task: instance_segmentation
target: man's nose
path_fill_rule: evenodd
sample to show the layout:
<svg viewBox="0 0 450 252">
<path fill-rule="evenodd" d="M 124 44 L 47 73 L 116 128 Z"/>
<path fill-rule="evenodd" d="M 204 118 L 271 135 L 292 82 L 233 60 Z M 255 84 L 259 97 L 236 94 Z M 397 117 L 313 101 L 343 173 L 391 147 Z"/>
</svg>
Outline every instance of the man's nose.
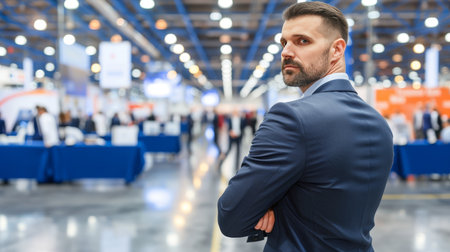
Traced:
<svg viewBox="0 0 450 252">
<path fill-rule="evenodd" d="M 294 54 L 292 50 L 291 45 L 290 43 L 286 43 L 286 44 L 283 48 L 282 52 L 281 53 L 282 58 L 290 58 L 294 57 Z"/>
</svg>

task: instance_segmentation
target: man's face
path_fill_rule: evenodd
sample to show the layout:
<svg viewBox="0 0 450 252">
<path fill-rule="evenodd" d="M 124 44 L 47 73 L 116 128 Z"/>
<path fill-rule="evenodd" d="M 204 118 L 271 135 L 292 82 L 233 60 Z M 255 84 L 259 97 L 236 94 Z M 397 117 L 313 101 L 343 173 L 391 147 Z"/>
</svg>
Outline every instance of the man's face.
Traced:
<svg viewBox="0 0 450 252">
<path fill-rule="evenodd" d="M 282 73 L 285 84 L 289 86 L 303 87 L 307 87 L 326 75 L 329 70 L 330 64 L 330 48 L 332 40 L 326 37 L 327 32 L 320 16 L 310 15 L 301 16 L 285 21 L 282 30 L 282 34 L 281 43 L 283 47 L 282 55 Z M 334 35 L 331 33 L 330 37 Z"/>
</svg>

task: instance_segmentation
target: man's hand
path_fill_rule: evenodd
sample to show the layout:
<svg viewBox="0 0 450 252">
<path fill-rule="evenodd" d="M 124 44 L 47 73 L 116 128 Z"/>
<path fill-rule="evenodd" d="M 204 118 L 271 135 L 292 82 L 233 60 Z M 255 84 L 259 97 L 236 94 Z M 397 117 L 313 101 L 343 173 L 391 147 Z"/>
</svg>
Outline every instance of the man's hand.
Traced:
<svg viewBox="0 0 450 252">
<path fill-rule="evenodd" d="M 267 232 L 265 233 L 270 233 L 272 230 L 275 222 L 275 218 L 273 210 L 269 209 L 266 213 L 258 222 L 256 226 L 254 228 L 257 230 L 261 230 Z"/>
</svg>

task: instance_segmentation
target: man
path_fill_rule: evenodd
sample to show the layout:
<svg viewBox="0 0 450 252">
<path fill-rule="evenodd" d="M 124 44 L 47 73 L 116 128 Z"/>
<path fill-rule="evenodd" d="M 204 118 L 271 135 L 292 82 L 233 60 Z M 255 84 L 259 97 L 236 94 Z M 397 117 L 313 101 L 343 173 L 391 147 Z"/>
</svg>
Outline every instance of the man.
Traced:
<svg viewBox="0 0 450 252">
<path fill-rule="evenodd" d="M 393 158 L 392 135 L 384 118 L 358 96 L 352 87 L 345 73 L 344 53 L 348 31 L 346 19 L 338 9 L 320 2 L 306 2 L 293 5 L 283 13 L 285 22 L 282 29 L 282 71 L 285 83 L 289 86 L 298 86 L 303 92 L 303 98 L 292 102 L 276 104 L 271 108 L 257 131 L 250 150 L 237 174 L 233 177 L 218 203 L 218 221 L 222 232 L 227 236 L 234 237 L 251 236 L 263 231 L 269 234 L 264 251 L 365 251 L 373 251 L 369 232 L 373 228 L 375 212 L 379 205 L 391 167 Z"/>
<path fill-rule="evenodd" d="M 1 113 L 0 111 L 0 135 L 5 134 L 5 135 L 7 134 L 5 120 L 2 118 Z"/>
<path fill-rule="evenodd" d="M 47 147 L 51 147 L 55 145 L 59 144 L 59 138 L 58 134 L 57 123 L 54 116 L 49 113 L 45 107 L 39 106 L 38 109 L 38 116 L 39 128 L 41 129 L 44 145 Z"/>
<path fill-rule="evenodd" d="M 245 120 L 242 116 L 241 118 L 241 112 L 237 109 L 233 109 L 232 113 L 228 119 L 227 118 L 228 129 L 229 141 L 228 148 L 226 153 L 228 154 L 229 153 L 231 149 L 233 144 L 235 144 L 236 148 L 235 163 L 235 170 L 237 171 L 239 167 L 240 159 L 241 145 L 242 137 L 245 126 Z"/>
</svg>

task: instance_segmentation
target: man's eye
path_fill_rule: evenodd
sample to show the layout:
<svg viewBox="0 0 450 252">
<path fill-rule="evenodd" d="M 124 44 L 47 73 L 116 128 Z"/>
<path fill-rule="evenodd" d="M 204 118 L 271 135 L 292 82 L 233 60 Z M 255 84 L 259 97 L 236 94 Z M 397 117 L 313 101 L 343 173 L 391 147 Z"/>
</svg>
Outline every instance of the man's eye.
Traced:
<svg viewBox="0 0 450 252">
<path fill-rule="evenodd" d="M 309 43 L 309 41 L 305 39 L 301 39 L 297 42 L 299 42 L 299 44 L 305 44 Z"/>
</svg>

